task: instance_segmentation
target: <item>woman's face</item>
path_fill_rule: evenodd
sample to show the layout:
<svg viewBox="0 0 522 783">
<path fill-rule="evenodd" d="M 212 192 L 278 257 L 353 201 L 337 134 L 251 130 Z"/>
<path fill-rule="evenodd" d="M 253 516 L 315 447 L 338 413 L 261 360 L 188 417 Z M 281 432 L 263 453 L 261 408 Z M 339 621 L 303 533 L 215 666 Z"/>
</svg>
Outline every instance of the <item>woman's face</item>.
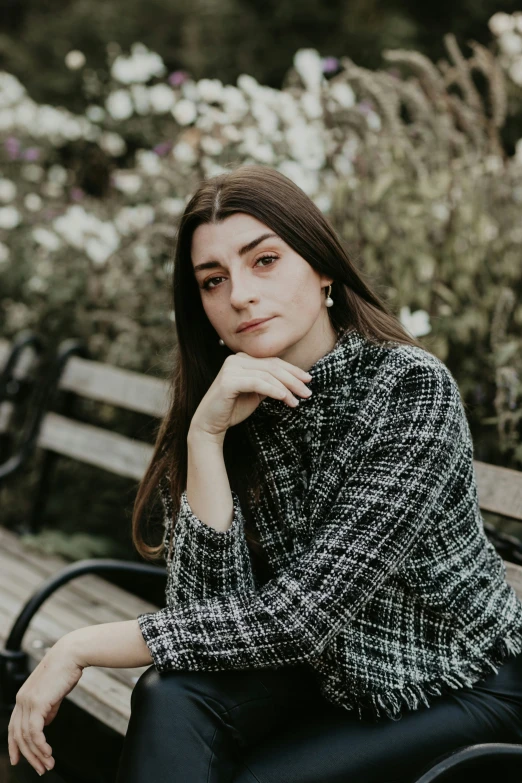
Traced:
<svg viewBox="0 0 522 783">
<path fill-rule="evenodd" d="M 308 263 L 262 222 L 245 213 L 235 213 L 218 224 L 202 224 L 194 231 L 191 249 L 192 262 L 204 310 L 211 324 L 229 349 L 235 353 L 242 351 L 259 358 L 277 356 L 300 366 L 309 362 L 309 366 L 333 346 L 337 337 L 329 319 L 325 302 L 325 287 L 333 280 L 318 274 Z M 270 319 L 258 327 L 238 332 L 241 324 L 255 319 Z"/>
</svg>

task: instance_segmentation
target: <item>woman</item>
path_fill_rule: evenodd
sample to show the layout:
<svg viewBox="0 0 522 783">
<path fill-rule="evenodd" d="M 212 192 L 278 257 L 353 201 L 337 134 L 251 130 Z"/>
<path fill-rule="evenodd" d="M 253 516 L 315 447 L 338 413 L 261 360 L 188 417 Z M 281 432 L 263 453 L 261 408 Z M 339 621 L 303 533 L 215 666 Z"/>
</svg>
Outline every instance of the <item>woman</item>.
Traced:
<svg viewBox="0 0 522 783">
<path fill-rule="evenodd" d="M 149 666 L 132 691 L 131 714 L 116 783 L 191 781 L 257 783 L 388 783 L 412 779 L 440 756 L 465 745 L 489 741 L 522 741 L 522 604 L 506 581 L 503 561 L 485 536 L 477 498 L 471 435 L 457 384 L 446 366 L 411 337 L 356 270 L 326 218 L 294 183 L 269 167 L 245 165 L 203 182 L 187 205 L 179 226 L 173 283 L 178 349 L 174 364 L 171 406 L 159 429 L 154 454 L 136 496 L 132 540 L 145 558 L 166 557 L 168 577 L 165 608 L 130 621 L 84 628 L 67 635 L 50 650 L 46 669 L 25 681 L 10 724 L 10 751 L 17 759 L 19 749 L 38 770 L 51 752 L 42 731 L 86 666 Z M 159 548 L 144 543 L 141 527 L 143 510 L 158 488 L 165 507 L 165 534 Z M 72 672 L 50 697 L 50 670 Z M 47 694 L 48 711 L 33 712 L 37 689 Z"/>
</svg>

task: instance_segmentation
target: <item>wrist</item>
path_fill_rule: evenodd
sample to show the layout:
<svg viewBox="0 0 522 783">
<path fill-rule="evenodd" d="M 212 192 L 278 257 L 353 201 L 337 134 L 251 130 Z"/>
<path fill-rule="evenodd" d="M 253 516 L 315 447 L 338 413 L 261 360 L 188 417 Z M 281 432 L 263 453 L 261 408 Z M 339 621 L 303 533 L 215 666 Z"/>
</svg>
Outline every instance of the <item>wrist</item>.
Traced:
<svg viewBox="0 0 522 783">
<path fill-rule="evenodd" d="M 224 440 L 225 434 L 213 435 L 195 426 L 191 425 L 188 432 L 187 439 L 187 444 L 190 446 L 198 446 L 202 445 L 206 446 L 222 448 Z"/>
<path fill-rule="evenodd" d="M 82 641 L 79 635 L 83 629 L 79 628 L 66 634 L 58 640 L 52 648 L 57 654 L 61 654 L 69 660 L 73 662 L 82 668 L 86 668 L 91 665 L 85 660 L 84 651 L 85 645 Z"/>
</svg>

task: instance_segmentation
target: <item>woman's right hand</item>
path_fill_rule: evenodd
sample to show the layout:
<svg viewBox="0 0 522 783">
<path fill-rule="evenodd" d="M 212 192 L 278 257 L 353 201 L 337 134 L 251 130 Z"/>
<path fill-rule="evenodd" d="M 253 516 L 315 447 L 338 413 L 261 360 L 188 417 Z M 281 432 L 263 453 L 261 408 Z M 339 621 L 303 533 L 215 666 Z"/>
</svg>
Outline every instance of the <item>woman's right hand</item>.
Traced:
<svg viewBox="0 0 522 783">
<path fill-rule="evenodd" d="M 242 351 L 227 357 L 220 370 L 195 412 L 190 425 L 191 431 L 200 433 L 222 440 L 229 428 L 241 422 L 249 416 L 267 396 L 282 400 L 291 407 L 296 407 L 298 401 L 294 393 L 306 398 L 312 393 L 304 383 L 311 381 L 311 376 L 304 370 L 278 357 L 256 358 Z"/>
</svg>

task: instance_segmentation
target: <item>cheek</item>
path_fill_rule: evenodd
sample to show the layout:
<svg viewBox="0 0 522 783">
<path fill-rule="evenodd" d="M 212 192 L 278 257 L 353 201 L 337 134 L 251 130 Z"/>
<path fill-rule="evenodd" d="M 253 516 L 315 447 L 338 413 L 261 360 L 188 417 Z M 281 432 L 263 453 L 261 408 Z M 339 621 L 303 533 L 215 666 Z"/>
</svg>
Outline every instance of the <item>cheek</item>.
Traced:
<svg viewBox="0 0 522 783">
<path fill-rule="evenodd" d="M 286 289 L 287 296 L 285 296 L 286 306 L 298 312 L 310 314 L 316 313 L 320 307 L 320 290 L 315 282 L 310 280 L 308 275 L 299 280 L 294 280 Z"/>
</svg>

